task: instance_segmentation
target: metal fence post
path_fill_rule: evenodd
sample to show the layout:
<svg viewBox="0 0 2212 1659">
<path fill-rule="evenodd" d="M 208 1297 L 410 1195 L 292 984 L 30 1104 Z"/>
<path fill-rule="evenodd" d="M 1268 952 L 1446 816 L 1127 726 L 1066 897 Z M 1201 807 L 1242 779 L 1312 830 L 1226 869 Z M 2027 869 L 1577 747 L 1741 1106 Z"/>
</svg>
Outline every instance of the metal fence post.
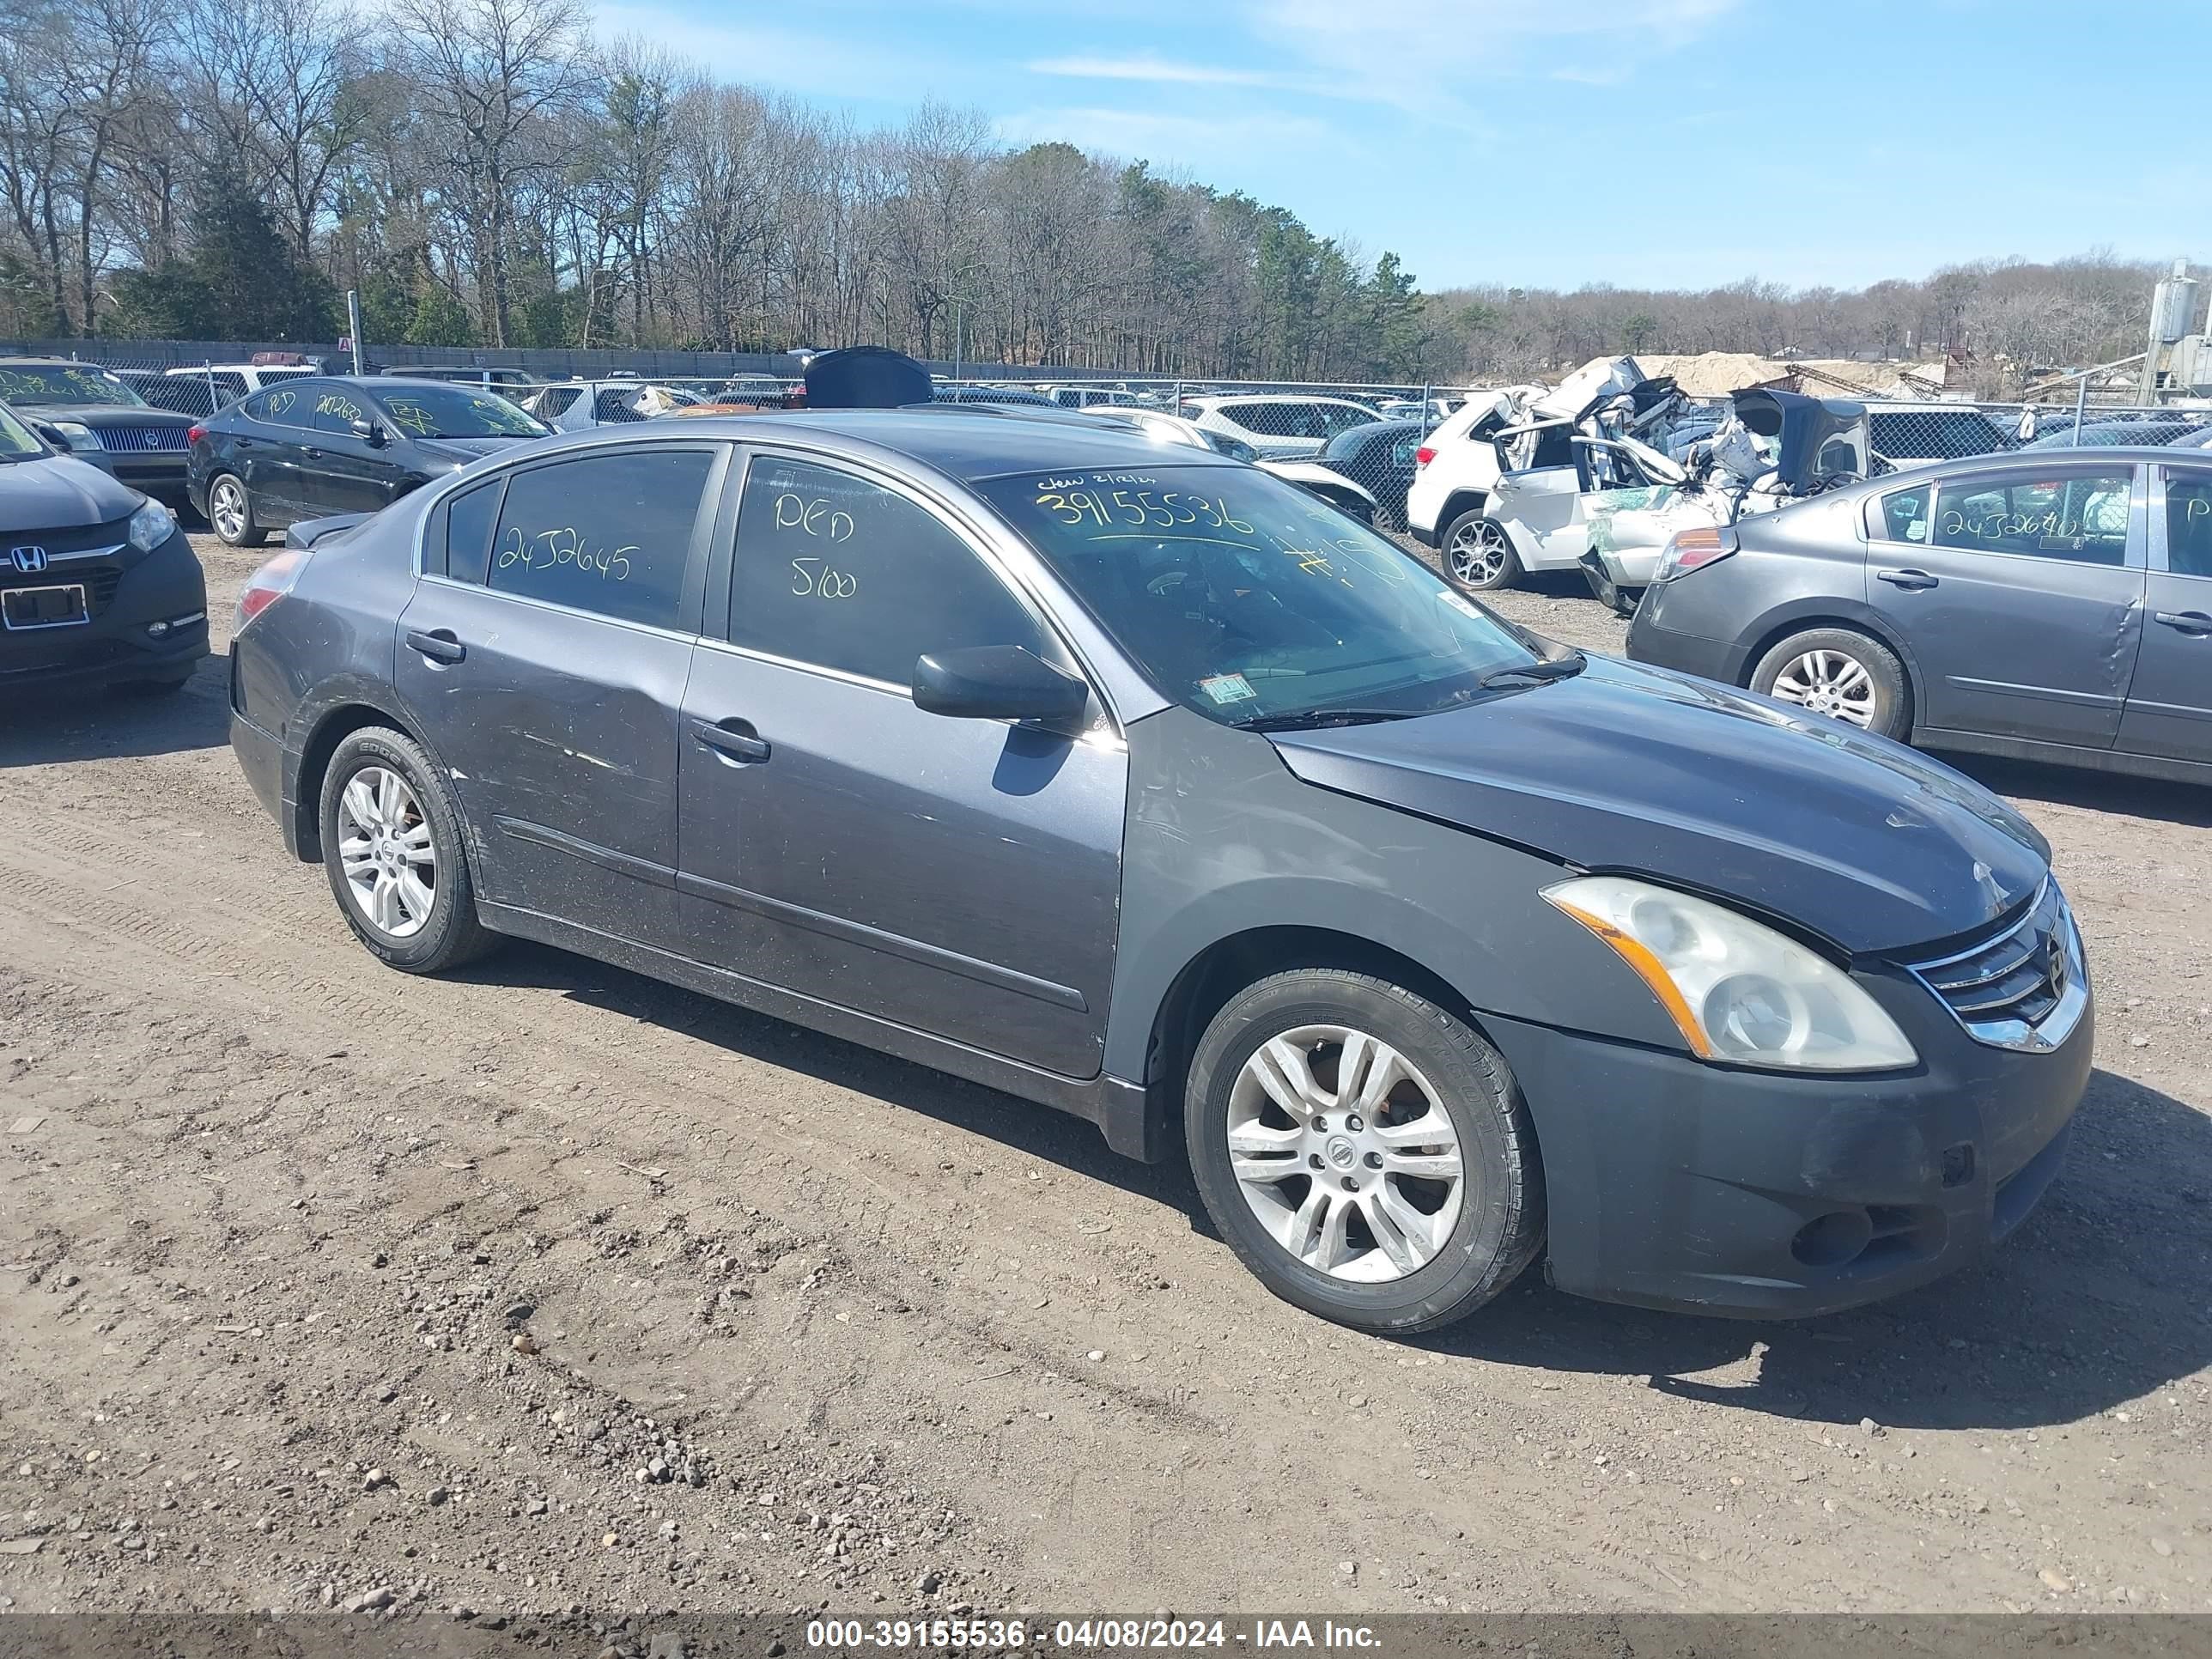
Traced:
<svg viewBox="0 0 2212 1659">
<path fill-rule="evenodd" d="M 2077 398 L 2075 422 L 2072 436 L 2072 447 L 2080 447 L 2081 428 L 2085 416 L 2086 406 L 2086 396 L 2088 377 L 2085 373 L 2077 381 Z"/>
<path fill-rule="evenodd" d="M 204 367 L 210 402 L 210 414 L 221 408 L 221 402 L 217 395 L 217 389 L 213 378 L 212 363 L 211 360 L 204 360 Z"/>
</svg>

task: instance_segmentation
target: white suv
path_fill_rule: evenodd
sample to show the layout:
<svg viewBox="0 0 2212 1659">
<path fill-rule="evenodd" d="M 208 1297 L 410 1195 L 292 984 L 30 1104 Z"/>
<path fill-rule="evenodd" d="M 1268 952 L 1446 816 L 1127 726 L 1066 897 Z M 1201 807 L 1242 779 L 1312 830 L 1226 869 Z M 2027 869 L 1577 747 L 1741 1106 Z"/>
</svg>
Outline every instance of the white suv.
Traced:
<svg viewBox="0 0 2212 1659">
<path fill-rule="evenodd" d="M 1374 409 L 1352 400 L 1322 396 L 1278 394 L 1228 394 L 1187 397 L 1178 412 L 1204 428 L 1241 440 L 1267 459 L 1298 459 L 1316 456 L 1342 432 L 1380 420 Z"/>
<path fill-rule="evenodd" d="M 1406 513 L 1408 532 L 1425 544 L 1443 550 L 1473 538 L 1500 474 L 1498 457 L 1491 439 L 1510 419 L 1516 389 L 1475 392 L 1425 438 L 1416 452 L 1417 471 L 1407 495 Z"/>
</svg>

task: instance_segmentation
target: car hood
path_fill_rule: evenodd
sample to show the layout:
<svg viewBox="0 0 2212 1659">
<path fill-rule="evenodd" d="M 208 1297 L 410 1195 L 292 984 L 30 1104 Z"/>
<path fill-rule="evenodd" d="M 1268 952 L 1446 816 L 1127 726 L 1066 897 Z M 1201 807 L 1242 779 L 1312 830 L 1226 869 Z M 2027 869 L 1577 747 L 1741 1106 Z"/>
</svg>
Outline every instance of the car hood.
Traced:
<svg viewBox="0 0 2212 1659">
<path fill-rule="evenodd" d="M 428 458 L 463 464 L 501 451 L 516 443 L 532 441 L 526 436 L 505 437 L 493 436 L 476 438 L 441 438 L 416 440 L 415 448 Z"/>
<path fill-rule="evenodd" d="M 23 531 L 88 527 L 128 518 L 139 507 L 143 496 L 96 466 L 72 458 L 43 458 L 0 464 L 0 537 Z"/>
<path fill-rule="evenodd" d="M 1814 933 L 1854 955 L 1889 953 L 1962 935 L 1996 920 L 2035 893 L 2047 873 L 2048 845 L 2017 812 L 1966 778 L 1904 747 L 1703 680 L 1595 657 L 1579 676 L 1504 692 L 1469 707 L 1407 720 L 1272 735 L 1287 766 L 1303 781 L 1537 850 L 1584 870 L 1629 872 L 1709 894 Z"/>
<path fill-rule="evenodd" d="M 1260 469 L 1290 482 L 1302 485 L 1318 484 L 1334 489 L 1347 489 L 1375 505 L 1375 497 L 1364 485 L 1336 468 L 1320 461 L 1263 458 L 1255 464 Z"/>
<path fill-rule="evenodd" d="M 113 426 L 149 427 L 191 427 L 196 417 L 182 413 L 150 407 L 110 404 L 25 404 L 19 402 L 14 404 L 20 413 L 29 412 L 50 423 L 59 421 L 74 422 L 94 429 Z"/>
</svg>

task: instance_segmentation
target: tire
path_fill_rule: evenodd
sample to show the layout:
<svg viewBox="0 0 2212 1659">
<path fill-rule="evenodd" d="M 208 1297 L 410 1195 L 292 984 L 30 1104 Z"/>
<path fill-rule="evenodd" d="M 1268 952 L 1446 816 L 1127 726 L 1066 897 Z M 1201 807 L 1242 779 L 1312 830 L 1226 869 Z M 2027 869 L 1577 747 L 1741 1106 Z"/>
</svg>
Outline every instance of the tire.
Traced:
<svg viewBox="0 0 2212 1659">
<path fill-rule="evenodd" d="M 257 548 L 265 542 L 267 532 L 255 523 L 251 495 L 243 481 L 232 472 L 220 472 L 209 481 L 206 517 L 217 537 L 227 544 L 242 548 Z"/>
<path fill-rule="evenodd" d="M 1911 692 L 1902 663 L 1887 647 L 1869 635 L 1847 629 L 1814 629 L 1798 633 L 1778 642 L 1759 660 L 1752 678 L 1752 690 L 1887 738 L 1905 742 L 1911 731 Z"/>
<path fill-rule="evenodd" d="M 1479 508 L 1471 508 L 1453 519 L 1438 542 L 1446 577 L 1462 590 L 1479 592 L 1513 586 L 1524 574 L 1519 557 L 1504 528 Z"/>
<path fill-rule="evenodd" d="M 448 786 L 418 744 L 398 731 L 368 726 L 342 738 L 325 773 L 319 805 L 324 861 L 335 899 L 356 938 L 386 964 L 409 973 L 433 975 L 484 956 L 500 941 L 478 919 L 460 823 Z M 352 860 L 363 882 L 348 874 L 349 844 L 357 848 Z M 356 781 L 367 791 L 366 797 L 348 794 Z M 385 896 L 380 908 L 368 895 L 380 889 Z M 386 793 L 386 780 L 397 781 L 398 789 Z M 399 872 L 413 877 L 411 889 Z"/>
<path fill-rule="evenodd" d="M 1424 998 L 1382 979 L 1343 969 L 1301 969 L 1267 977 L 1233 996 L 1207 1026 L 1189 1066 L 1184 1122 L 1194 1176 L 1210 1216 L 1238 1257 L 1274 1295 L 1330 1321 L 1371 1333 L 1408 1336 L 1462 1319 L 1501 1293 L 1539 1253 L 1543 1236 L 1544 1194 L 1535 1143 L 1520 1091 L 1501 1055 L 1464 1022 Z M 1387 1046 L 1399 1063 L 1380 1076 L 1383 1105 L 1372 1119 L 1336 1109 L 1337 1067 L 1353 1047 L 1328 1032 Z M 1456 1152 L 1460 1174 L 1451 1184 L 1376 1165 L 1378 1158 L 1441 1170 L 1440 1147 Z M 1263 1074 L 1300 1080 L 1300 1069 L 1277 1058 L 1285 1051 L 1306 1056 L 1302 1079 L 1313 1091 L 1269 1085 Z M 1294 1116 L 1279 1103 L 1286 1092 L 1315 1109 Z M 1292 1235 L 1310 1241 L 1302 1257 L 1285 1239 Z M 1331 1202 L 1317 1223 L 1312 1217 L 1322 1193 Z M 1442 1114 L 1437 1131 L 1423 1136 L 1432 1114 Z M 1410 1209 L 1413 1227 L 1397 1224 Z"/>
</svg>

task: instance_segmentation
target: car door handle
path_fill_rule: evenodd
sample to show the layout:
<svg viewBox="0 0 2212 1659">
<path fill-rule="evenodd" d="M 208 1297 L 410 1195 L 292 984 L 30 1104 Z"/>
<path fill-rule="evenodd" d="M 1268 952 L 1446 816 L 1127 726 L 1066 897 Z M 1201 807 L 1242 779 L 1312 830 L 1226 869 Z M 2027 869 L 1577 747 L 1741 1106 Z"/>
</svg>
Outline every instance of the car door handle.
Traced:
<svg viewBox="0 0 2212 1659">
<path fill-rule="evenodd" d="M 409 647 L 433 661 L 449 665 L 460 663 L 466 656 L 466 649 L 450 630 L 441 629 L 433 631 L 409 630 L 404 638 Z"/>
<path fill-rule="evenodd" d="M 2202 611 L 2170 612 L 2162 611 L 2153 613 L 2154 621 L 2188 635 L 2212 635 L 2212 616 Z"/>
<path fill-rule="evenodd" d="M 301 453 L 307 458 L 321 459 L 325 453 L 322 449 L 308 447 L 302 448 Z"/>
<path fill-rule="evenodd" d="M 697 741 L 741 763 L 756 763 L 769 760 L 772 751 L 770 744 L 759 737 L 749 722 L 735 720 L 718 724 L 700 719 L 692 720 L 692 733 Z"/>
<path fill-rule="evenodd" d="M 1926 572 L 1917 568 L 1905 568 L 1878 570 L 1875 574 L 1878 580 L 1907 591 L 1917 591 L 1936 587 L 1940 580 Z"/>
</svg>

